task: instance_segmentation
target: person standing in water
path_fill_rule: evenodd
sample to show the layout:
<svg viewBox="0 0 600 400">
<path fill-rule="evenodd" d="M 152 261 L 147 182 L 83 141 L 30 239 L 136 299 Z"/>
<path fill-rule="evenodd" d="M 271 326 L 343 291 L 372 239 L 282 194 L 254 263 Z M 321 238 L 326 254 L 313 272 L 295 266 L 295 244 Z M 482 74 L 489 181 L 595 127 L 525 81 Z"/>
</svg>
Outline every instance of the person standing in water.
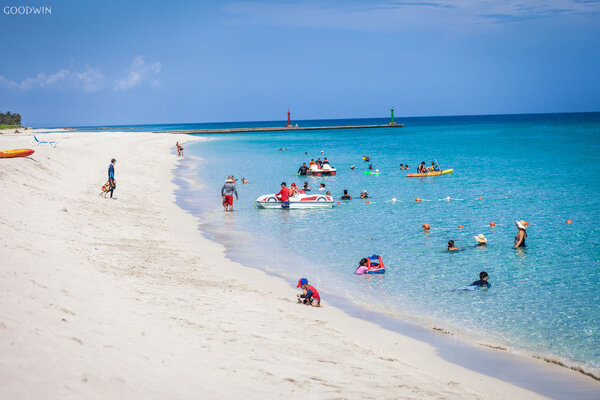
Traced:
<svg viewBox="0 0 600 400">
<path fill-rule="evenodd" d="M 113 158 L 108 168 L 108 183 L 109 181 L 110 188 L 104 195 L 105 199 L 108 193 L 110 193 L 110 198 L 113 198 L 113 193 L 116 188 L 116 182 L 114 176 L 114 172 L 115 174 L 114 168 L 116 161 L 117 160 Z"/>
<path fill-rule="evenodd" d="M 177 140 L 176 145 L 177 152 L 179 157 L 183 157 L 183 148 L 179 142 Z"/>
<path fill-rule="evenodd" d="M 526 229 L 527 229 L 525 221 L 521 220 L 522 221 L 515 221 L 515 225 L 518 227 L 518 231 L 514 239 L 514 247 L 517 248 L 522 247 L 526 247 L 526 243 L 525 243 L 527 236 Z"/>
<path fill-rule="evenodd" d="M 281 207 L 285 209 L 289 209 L 290 205 L 289 196 L 289 190 L 287 187 L 286 182 L 282 182 L 281 185 L 281 190 L 274 196 L 277 198 L 282 202 L 282 206 Z"/>
<path fill-rule="evenodd" d="M 221 190 L 222 200 L 223 207 L 225 212 L 233 212 L 233 195 L 235 195 L 237 201 L 239 200 L 236 187 L 235 182 L 233 175 L 229 175 L 224 184 Z"/>
</svg>

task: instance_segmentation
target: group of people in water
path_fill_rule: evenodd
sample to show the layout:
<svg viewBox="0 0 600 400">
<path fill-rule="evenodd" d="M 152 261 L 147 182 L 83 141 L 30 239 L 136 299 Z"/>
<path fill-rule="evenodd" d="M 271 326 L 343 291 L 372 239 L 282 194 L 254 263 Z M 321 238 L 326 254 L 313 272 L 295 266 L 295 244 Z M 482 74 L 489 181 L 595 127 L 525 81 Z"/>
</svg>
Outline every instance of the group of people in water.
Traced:
<svg viewBox="0 0 600 400">
<path fill-rule="evenodd" d="M 515 225 L 517 226 L 518 230 L 514 238 L 514 248 L 522 248 L 526 247 L 527 229 L 528 222 L 521 220 L 519 221 L 515 221 Z M 471 247 L 476 248 L 483 248 L 487 246 L 487 239 L 483 234 L 479 234 L 474 237 L 477 242 L 477 244 Z M 447 251 L 453 252 L 465 250 L 465 248 L 458 248 L 453 240 L 449 240 L 447 246 Z"/>
</svg>

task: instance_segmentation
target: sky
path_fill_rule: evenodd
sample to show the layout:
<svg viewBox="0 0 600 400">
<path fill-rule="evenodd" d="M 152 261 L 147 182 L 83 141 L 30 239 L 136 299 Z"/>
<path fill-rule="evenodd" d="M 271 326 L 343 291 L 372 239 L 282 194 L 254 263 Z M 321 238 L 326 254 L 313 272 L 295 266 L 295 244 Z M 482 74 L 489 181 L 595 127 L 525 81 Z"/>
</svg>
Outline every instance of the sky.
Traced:
<svg viewBox="0 0 600 400">
<path fill-rule="evenodd" d="M 295 119 L 387 117 L 393 105 L 397 117 L 422 116 L 600 111 L 600 0 L 404 1 L 177 1 L 112 1 L 0 0 L 0 35 L 3 39 L 0 55 L 0 111 L 20 112 L 25 125 L 37 127 L 278 120 L 286 120 L 288 107 Z M 10 7 L 51 7 L 51 13 L 13 15 Z"/>
</svg>

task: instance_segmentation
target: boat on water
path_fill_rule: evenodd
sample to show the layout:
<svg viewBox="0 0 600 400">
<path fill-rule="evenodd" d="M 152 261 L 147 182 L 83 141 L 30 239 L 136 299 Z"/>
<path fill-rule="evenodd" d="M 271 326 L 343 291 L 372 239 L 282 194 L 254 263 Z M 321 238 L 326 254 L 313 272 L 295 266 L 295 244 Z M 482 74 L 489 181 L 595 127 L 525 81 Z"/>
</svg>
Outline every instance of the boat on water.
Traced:
<svg viewBox="0 0 600 400">
<path fill-rule="evenodd" d="M 332 176 L 336 175 L 337 170 L 329 165 L 328 163 L 324 163 L 320 169 L 318 165 L 314 164 L 310 166 L 307 172 L 307 175 L 312 175 L 321 176 L 323 175 L 328 176 Z"/>
<path fill-rule="evenodd" d="M 330 196 L 319 194 L 303 194 L 299 193 L 289 198 L 289 209 L 301 209 L 324 208 L 332 208 L 334 204 L 334 199 Z M 256 199 L 255 204 L 258 208 L 269 209 L 283 209 L 283 203 L 273 194 L 265 194 Z"/>
<path fill-rule="evenodd" d="M 441 171 L 437 171 L 425 173 L 410 173 L 405 176 L 409 178 L 418 177 L 424 177 L 440 175 L 449 174 L 453 172 L 453 169 L 448 169 Z"/>
</svg>

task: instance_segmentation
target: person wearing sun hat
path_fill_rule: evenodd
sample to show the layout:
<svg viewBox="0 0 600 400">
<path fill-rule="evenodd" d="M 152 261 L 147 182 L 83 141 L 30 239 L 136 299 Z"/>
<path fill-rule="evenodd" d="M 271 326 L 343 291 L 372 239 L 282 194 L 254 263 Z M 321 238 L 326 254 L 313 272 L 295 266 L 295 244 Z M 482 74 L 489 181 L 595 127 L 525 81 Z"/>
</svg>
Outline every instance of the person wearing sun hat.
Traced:
<svg viewBox="0 0 600 400">
<path fill-rule="evenodd" d="M 474 237 L 478 244 L 474 246 L 477 247 L 486 247 L 487 238 L 482 234 L 479 234 L 475 236 Z"/>
<path fill-rule="evenodd" d="M 521 221 L 515 221 L 515 225 L 518 227 L 518 231 L 514 239 L 514 246 L 515 248 L 522 247 L 526 247 L 525 240 L 526 242 L 527 234 L 526 230 L 527 228 L 527 223 L 523 220 L 519 220 Z"/>
<path fill-rule="evenodd" d="M 239 200 L 235 184 L 235 180 L 233 175 L 229 175 L 224 184 L 221 190 L 222 199 L 222 203 L 225 211 L 233 212 L 233 196 L 235 193 L 236 200 Z"/>
<path fill-rule="evenodd" d="M 298 281 L 297 288 L 303 288 L 303 294 L 297 294 L 298 300 L 299 302 L 316 307 L 320 307 L 320 296 L 317 290 L 313 286 L 308 284 L 308 280 L 306 278 L 302 278 Z"/>
</svg>

